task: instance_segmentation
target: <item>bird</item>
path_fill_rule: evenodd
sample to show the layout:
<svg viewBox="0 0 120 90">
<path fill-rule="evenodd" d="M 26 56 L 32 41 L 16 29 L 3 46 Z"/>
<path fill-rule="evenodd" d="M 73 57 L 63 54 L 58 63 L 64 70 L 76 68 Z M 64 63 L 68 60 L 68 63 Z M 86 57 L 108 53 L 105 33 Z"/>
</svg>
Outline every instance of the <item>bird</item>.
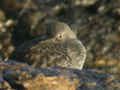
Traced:
<svg viewBox="0 0 120 90">
<path fill-rule="evenodd" d="M 34 66 L 32 67 L 48 68 L 60 66 L 61 67 L 65 67 L 77 69 L 82 70 L 83 66 L 85 62 L 86 56 L 86 49 L 85 47 L 80 40 L 78 40 L 76 35 L 71 29 L 68 24 L 64 23 L 65 22 L 56 21 L 52 21 L 50 22 L 45 24 L 45 29 L 47 33 L 46 33 L 47 38 L 43 40 L 41 40 L 38 38 L 28 42 L 27 43 L 20 46 L 10 55 L 9 59 L 12 60 L 18 61 L 20 62 L 24 62 L 28 64 Z"/>
</svg>

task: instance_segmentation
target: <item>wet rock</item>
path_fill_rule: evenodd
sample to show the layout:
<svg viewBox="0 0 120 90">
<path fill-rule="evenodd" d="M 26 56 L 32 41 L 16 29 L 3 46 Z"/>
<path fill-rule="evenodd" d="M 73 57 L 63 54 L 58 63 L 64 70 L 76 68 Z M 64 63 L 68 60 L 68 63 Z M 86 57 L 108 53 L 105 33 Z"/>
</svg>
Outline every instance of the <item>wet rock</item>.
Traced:
<svg viewBox="0 0 120 90">
<path fill-rule="evenodd" d="M 98 0 L 66 0 L 66 2 L 70 2 L 69 3 L 72 7 L 81 6 L 90 6 L 95 4 Z"/>
<path fill-rule="evenodd" d="M 3 77 L 0 76 L 0 89 L 3 90 L 11 90 L 12 89 L 8 82 L 7 83 L 4 79 L 3 81 Z"/>
<path fill-rule="evenodd" d="M 5 69 L 3 75 L 4 73 L 4 78 L 11 86 L 12 87 L 16 90 L 20 89 L 24 90 L 23 89 L 27 90 L 31 89 L 31 90 L 35 89 L 36 90 L 62 90 L 60 89 L 65 90 L 76 90 L 76 89 L 78 86 L 78 80 L 70 78 L 59 73 L 61 72 L 58 72 L 58 73 L 51 70 L 50 71 L 49 73 L 49 69 L 39 69 L 41 70 L 32 68 L 30 66 L 23 64 L 21 64 L 13 62 L 8 62 L 5 64 L 9 64 L 10 65 L 9 69 Z"/>
<path fill-rule="evenodd" d="M 14 20 L 10 19 L 7 19 L 5 15 L 3 14 L 5 13 L 1 14 L 3 16 L 0 16 L 0 17 L 4 19 L 5 20 L 0 19 L 0 53 L 2 53 L 4 57 L 5 58 L 6 58 L 11 54 L 14 49 L 14 47 L 11 41 L 12 35 L 11 31 L 12 33 L 12 28 L 15 24 Z"/>
<path fill-rule="evenodd" d="M 0 21 L 4 21 L 6 17 L 5 18 L 5 14 L 1 9 L 0 12 Z"/>
<path fill-rule="evenodd" d="M 30 1 L 28 0 L 29 1 L 25 0 L 20 1 L 22 0 L 11 0 L 13 1 L 9 0 L 1 0 L 0 7 L 1 8 L 6 11 L 7 15 L 8 13 L 12 13 L 11 14 L 24 8 L 26 8 L 27 5 L 27 8 L 34 8 L 34 6 L 32 2 L 31 4 L 31 0 Z M 19 14 L 20 14 L 20 13 L 19 12 Z M 18 15 L 18 14 L 17 13 L 17 15 Z"/>
<path fill-rule="evenodd" d="M 6 68 L 9 68 L 7 66 L 2 64 L 2 58 L 0 56 L 0 89 L 3 90 L 11 90 L 12 88 L 8 82 L 4 80 L 3 74 L 3 70 Z"/>
<path fill-rule="evenodd" d="M 29 66 L 25 64 L 13 62 L 9 60 L 9 62 L 7 62 L 3 63 L 10 66 L 4 70 L 3 74 L 4 78 L 11 86 L 13 88 L 17 90 L 20 89 L 25 90 L 23 89 L 27 90 L 31 89 L 31 90 L 35 89 L 36 90 L 56 90 L 91 90 L 118 90 L 120 89 L 119 84 L 120 86 L 120 80 L 114 76 L 109 74 L 110 73 L 103 73 L 99 71 L 95 70 L 82 70 L 82 71 L 74 69 L 58 67 L 53 68 L 49 69 L 41 68 L 36 68 L 36 69 Z"/>
</svg>

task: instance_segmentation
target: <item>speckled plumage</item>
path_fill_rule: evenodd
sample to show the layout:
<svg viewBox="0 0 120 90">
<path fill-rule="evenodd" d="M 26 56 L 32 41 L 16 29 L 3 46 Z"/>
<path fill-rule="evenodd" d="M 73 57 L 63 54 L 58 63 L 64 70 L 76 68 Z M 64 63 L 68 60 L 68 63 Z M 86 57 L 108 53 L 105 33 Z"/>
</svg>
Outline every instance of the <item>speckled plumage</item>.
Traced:
<svg viewBox="0 0 120 90">
<path fill-rule="evenodd" d="M 72 32 L 70 28 L 67 24 L 59 22 L 52 22 L 47 24 L 46 23 L 47 36 L 50 37 L 46 40 L 39 41 L 39 43 L 34 44 L 30 45 L 30 43 L 34 43 L 34 40 L 31 41 L 27 44 L 23 45 L 14 51 L 10 57 L 10 59 L 22 62 L 26 62 L 31 65 L 35 67 L 51 67 L 58 66 L 67 67 L 71 68 L 82 69 L 85 61 L 86 55 L 86 50 L 82 43 L 77 39 L 76 35 Z"/>
</svg>

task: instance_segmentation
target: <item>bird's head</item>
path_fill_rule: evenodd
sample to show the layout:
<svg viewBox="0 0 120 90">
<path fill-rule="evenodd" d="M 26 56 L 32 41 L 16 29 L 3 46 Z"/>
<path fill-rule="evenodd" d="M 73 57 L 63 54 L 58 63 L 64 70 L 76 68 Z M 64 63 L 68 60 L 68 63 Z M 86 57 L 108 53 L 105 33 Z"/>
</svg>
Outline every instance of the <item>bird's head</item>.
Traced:
<svg viewBox="0 0 120 90">
<path fill-rule="evenodd" d="M 76 35 L 75 34 L 67 24 L 59 22 L 52 22 L 53 23 L 49 23 L 47 26 L 47 28 L 48 36 L 49 36 L 53 39 L 57 41 L 63 41 L 71 39 L 76 39 Z"/>
</svg>

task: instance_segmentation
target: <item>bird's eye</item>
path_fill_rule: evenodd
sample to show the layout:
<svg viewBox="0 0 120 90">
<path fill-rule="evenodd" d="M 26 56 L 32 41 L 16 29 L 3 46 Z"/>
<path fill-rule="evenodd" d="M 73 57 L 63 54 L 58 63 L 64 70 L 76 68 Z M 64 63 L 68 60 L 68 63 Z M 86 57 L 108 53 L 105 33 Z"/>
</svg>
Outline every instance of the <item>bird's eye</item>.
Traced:
<svg viewBox="0 0 120 90">
<path fill-rule="evenodd" d="M 64 38 L 63 37 L 63 35 L 62 34 L 58 34 L 57 38 L 58 37 L 60 39 Z"/>
</svg>

